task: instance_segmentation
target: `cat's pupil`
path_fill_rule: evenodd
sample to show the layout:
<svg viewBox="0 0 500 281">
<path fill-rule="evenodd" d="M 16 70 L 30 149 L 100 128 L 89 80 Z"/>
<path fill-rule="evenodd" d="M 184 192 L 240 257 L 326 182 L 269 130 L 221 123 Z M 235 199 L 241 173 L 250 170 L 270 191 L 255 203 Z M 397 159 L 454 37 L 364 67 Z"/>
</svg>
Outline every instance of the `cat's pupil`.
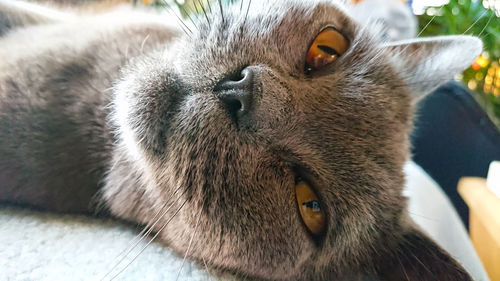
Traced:
<svg viewBox="0 0 500 281">
<path fill-rule="evenodd" d="M 303 202 L 305 203 L 301 204 L 306 207 L 310 208 L 314 211 L 312 212 L 317 212 L 321 211 L 320 207 L 319 202 L 314 200 L 314 201 Z"/>
<path fill-rule="evenodd" d="M 337 51 L 330 47 L 323 45 L 318 45 L 317 48 L 328 54 L 333 56 L 337 56 L 339 55 Z"/>
<path fill-rule="evenodd" d="M 239 81 L 243 79 L 244 79 L 245 76 L 242 73 L 242 71 L 238 71 L 240 72 L 236 72 L 231 74 L 227 77 L 227 80 L 232 81 L 238 82 Z"/>
</svg>

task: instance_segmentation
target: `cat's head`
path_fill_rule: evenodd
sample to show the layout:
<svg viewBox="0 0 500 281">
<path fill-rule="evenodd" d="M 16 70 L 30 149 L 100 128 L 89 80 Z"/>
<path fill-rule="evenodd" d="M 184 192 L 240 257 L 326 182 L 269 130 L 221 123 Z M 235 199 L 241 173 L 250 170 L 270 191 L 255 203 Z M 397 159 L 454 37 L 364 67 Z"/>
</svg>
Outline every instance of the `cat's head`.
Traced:
<svg viewBox="0 0 500 281">
<path fill-rule="evenodd" d="M 115 162 L 108 178 L 105 197 L 114 214 L 150 225 L 159 218 L 153 229 L 161 232 L 159 238 L 177 251 L 217 269 L 239 275 L 266 279 L 313 280 L 330 280 L 335 276 L 346 278 L 367 278 L 425 280 L 427 275 L 467 280 L 459 266 L 413 226 L 406 214 L 406 200 L 402 194 L 404 179 L 402 168 L 408 155 L 413 102 L 471 64 L 481 49 L 480 40 L 467 36 L 445 37 L 391 43 L 383 42 L 370 26 L 361 26 L 337 3 L 330 1 L 279 0 L 275 1 L 246 1 L 221 9 L 216 1 L 194 26 L 172 44 L 137 60 L 125 70 L 122 81 L 116 86 L 113 116 L 118 132 L 120 148 L 115 151 Z"/>
</svg>

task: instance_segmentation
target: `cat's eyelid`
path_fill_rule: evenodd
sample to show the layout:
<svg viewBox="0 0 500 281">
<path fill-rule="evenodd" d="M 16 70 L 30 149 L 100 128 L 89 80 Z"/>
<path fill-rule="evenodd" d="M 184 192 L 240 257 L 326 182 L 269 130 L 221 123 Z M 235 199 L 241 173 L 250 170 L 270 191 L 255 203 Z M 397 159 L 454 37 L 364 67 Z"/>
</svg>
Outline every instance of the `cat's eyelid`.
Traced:
<svg viewBox="0 0 500 281">
<path fill-rule="evenodd" d="M 332 29 L 334 30 L 344 37 L 348 42 L 350 44 L 352 40 L 351 37 L 351 36 L 346 35 L 346 31 L 339 28 L 338 29 L 335 25 L 331 24 L 326 24 L 328 25 L 323 26 L 317 34 L 318 34 L 328 29 Z"/>
</svg>

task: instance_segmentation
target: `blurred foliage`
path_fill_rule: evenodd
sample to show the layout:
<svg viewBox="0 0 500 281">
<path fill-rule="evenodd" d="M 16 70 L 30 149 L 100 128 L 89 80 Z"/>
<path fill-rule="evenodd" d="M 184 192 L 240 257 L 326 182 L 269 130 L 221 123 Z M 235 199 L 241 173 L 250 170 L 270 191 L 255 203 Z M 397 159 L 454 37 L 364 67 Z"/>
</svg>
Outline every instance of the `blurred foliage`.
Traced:
<svg viewBox="0 0 500 281">
<path fill-rule="evenodd" d="M 494 6 L 500 7 L 500 0 L 450 0 L 448 4 L 441 7 L 431 7 L 427 8 L 424 14 L 418 17 L 421 32 L 421 36 L 425 36 L 455 34 L 468 34 L 477 36 L 481 38 L 484 44 L 484 51 L 480 57 L 474 62 L 472 66 L 463 72 L 459 77 L 469 88 L 474 91 L 475 97 L 488 113 L 493 121 L 500 127 L 500 27 L 499 10 L 495 11 Z"/>
</svg>

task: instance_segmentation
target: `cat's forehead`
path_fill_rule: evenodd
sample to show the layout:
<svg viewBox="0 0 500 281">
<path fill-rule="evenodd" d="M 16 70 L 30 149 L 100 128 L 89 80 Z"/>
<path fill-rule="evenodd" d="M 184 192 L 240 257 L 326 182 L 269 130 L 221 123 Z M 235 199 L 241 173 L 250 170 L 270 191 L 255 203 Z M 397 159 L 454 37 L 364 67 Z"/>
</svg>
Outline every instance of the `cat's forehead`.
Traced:
<svg viewBox="0 0 500 281">
<path fill-rule="evenodd" d="M 305 55 L 310 44 L 321 30 L 329 26 L 333 27 L 338 30 L 352 43 L 359 37 L 357 33 L 358 26 L 348 15 L 345 9 L 340 1 L 324 0 L 310 0 L 306 1 L 292 0 L 277 0 L 273 1 L 257 0 L 244 0 L 228 6 L 212 2 L 205 15 L 201 14 L 195 26 L 191 27 L 192 33 L 184 38 L 188 41 L 178 41 L 177 50 L 171 59 L 179 72 L 189 76 L 199 77 L 201 73 L 206 73 L 211 80 L 235 71 L 245 65 L 256 64 L 264 64 L 277 67 L 288 72 L 299 71 L 303 68 Z M 183 54 L 181 60 L 178 52 Z"/>
<path fill-rule="evenodd" d="M 277 0 L 273 1 L 261 0 L 243 0 L 232 5 L 219 7 L 212 5 L 214 11 L 212 19 L 208 18 L 202 28 L 198 28 L 200 37 L 212 37 L 211 39 L 223 38 L 226 42 L 236 36 L 259 40 L 271 36 L 276 36 L 276 33 L 285 33 L 291 37 L 307 37 L 311 34 L 326 26 L 333 26 L 344 33 L 344 35 L 351 38 L 354 37 L 355 27 L 355 23 L 348 17 L 342 1 L 326 0 L 309 0 L 305 1 L 295 0 Z M 200 18 L 203 23 L 204 19 Z"/>
<path fill-rule="evenodd" d="M 267 29 L 272 30 L 281 27 L 286 27 L 292 29 L 315 22 L 328 21 L 332 24 L 337 24 L 340 29 L 346 18 L 346 12 L 341 2 L 325 0 L 310 0 L 306 1 L 292 0 L 286 0 L 268 1 L 258 0 L 255 4 L 251 4 L 248 10 L 249 25 L 259 25 L 260 20 L 265 21 Z"/>
</svg>

